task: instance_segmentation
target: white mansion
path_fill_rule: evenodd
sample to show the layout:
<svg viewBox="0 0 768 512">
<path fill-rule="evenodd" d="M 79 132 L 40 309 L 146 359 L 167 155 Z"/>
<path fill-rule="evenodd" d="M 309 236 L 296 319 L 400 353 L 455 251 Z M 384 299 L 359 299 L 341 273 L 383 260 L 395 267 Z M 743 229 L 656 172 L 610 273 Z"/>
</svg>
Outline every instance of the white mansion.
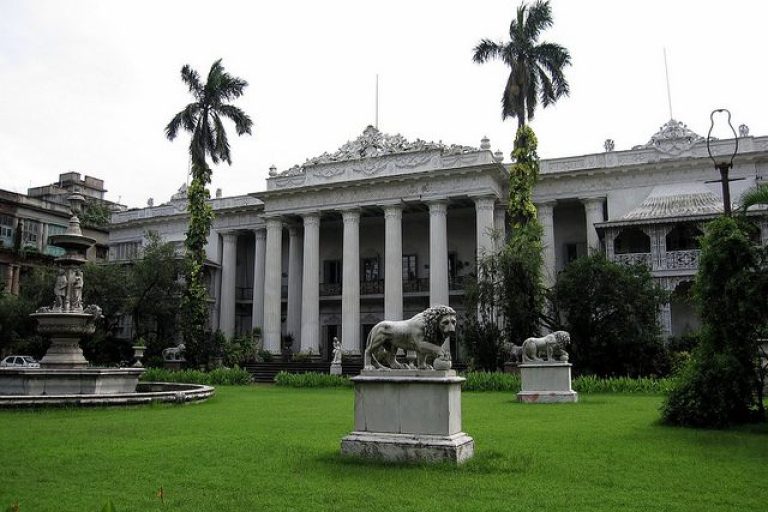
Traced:
<svg viewBox="0 0 768 512">
<path fill-rule="evenodd" d="M 369 126 L 360 137 L 343 145 L 337 152 L 320 156 L 280 173 L 271 168 L 266 191 L 210 200 L 217 216 L 207 246 L 212 327 L 231 335 L 262 327 L 265 349 L 279 353 L 282 335 L 292 334 L 295 348 L 328 356 L 331 339 L 339 336 L 345 350 L 359 354 L 369 328 L 381 320 L 406 318 L 433 304 L 446 304 L 463 311 L 463 279 L 474 271 L 476 256 L 496 249 L 505 236 L 508 167 L 484 138 L 479 149 L 385 135 Z M 568 262 L 591 251 L 602 251 L 616 261 L 646 263 L 663 287 L 676 292 L 660 315 L 667 335 L 681 335 L 696 326 L 696 318 L 686 300 L 686 291 L 697 268 L 698 251 L 696 239 L 704 222 L 722 211 L 721 187 L 703 138 L 671 119 L 645 144 L 626 151 L 614 151 L 608 141 L 604 153 L 542 161 L 535 197 L 544 233 L 546 275 L 550 285 Z M 149 230 L 158 231 L 166 240 L 182 244 L 186 229 L 186 195 L 183 188 L 167 204 L 113 213 L 110 235 L 110 259 L 119 260 L 136 256 Z M 743 126 L 731 184 L 733 199 L 768 175 L 768 137 L 751 137 Z M 734 140 L 712 141 L 713 154 L 731 153 Z M 768 241 L 768 221 L 761 219 L 762 242 Z"/>
</svg>

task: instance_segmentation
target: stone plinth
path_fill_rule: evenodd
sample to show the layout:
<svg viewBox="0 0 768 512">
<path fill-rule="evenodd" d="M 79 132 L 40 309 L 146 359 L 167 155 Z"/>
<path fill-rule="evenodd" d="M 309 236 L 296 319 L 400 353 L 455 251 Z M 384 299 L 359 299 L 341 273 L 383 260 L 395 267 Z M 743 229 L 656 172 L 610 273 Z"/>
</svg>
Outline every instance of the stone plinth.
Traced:
<svg viewBox="0 0 768 512">
<path fill-rule="evenodd" d="M 342 375 L 342 364 L 340 363 L 331 363 L 330 370 L 330 374 L 333 375 Z"/>
<path fill-rule="evenodd" d="M 81 395 L 135 393 L 139 377 L 145 370 L 141 368 L 116 368 L 112 369 L 104 368 L 60 369 L 50 370 L 34 368 L 1 368 L 0 373 L 0 395 Z"/>
<path fill-rule="evenodd" d="M 551 403 L 578 402 L 578 394 L 571 387 L 571 363 L 544 363 L 525 363 L 518 366 L 521 375 L 522 389 L 517 395 L 518 401 L 528 403 Z"/>
<path fill-rule="evenodd" d="M 458 377 L 454 370 L 438 371 L 394 370 L 390 371 L 364 370 L 361 375 L 352 379 L 355 386 L 355 430 L 341 440 L 341 450 L 343 454 L 393 461 L 425 461 L 429 462 L 450 461 L 460 464 L 474 455 L 474 440 L 461 430 L 461 385 L 465 379 Z"/>
</svg>

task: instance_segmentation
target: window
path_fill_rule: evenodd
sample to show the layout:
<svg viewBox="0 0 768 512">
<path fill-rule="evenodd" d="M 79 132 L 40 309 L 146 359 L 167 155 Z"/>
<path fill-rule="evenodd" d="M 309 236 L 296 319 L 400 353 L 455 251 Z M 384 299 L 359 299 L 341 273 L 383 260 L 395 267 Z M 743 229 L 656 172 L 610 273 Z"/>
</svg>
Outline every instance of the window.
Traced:
<svg viewBox="0 0 768 512">
<path fill-rule="evenodd" d="M 34 220 L 26 219 L 22 219 L 22 245 L 27 246 L 37 246 L 39 235 L 40 228 L 40 224 Z"/>
<path fill-rule="evenodd" d="M 13 239 L 14 238 L 13 217 L 6 215 L 0 215 L 0 238 L 7 239 L 12 243 L 7 245 L 12 245 Z"/>
<path fill-rule="evenodd" d="M 340 284 L 342 280 L 342 264 L 341 260 L 327 260 L 323 262 L 324 264 L 324 269 L 323 273 L 324 277 L 324 283 L 329 284 Z"/>
<path fill-rule="evenodd" d="M 380 269 L 378 256 L 371 258 L 366 258 L 362 259 L 362 282 L 375 282 L 380 280 L 380 274 L 379 269 Z"/>
<path fill-rule="evenodd" d="M 49 255 L 56 256 L 61 256 L 65 254 L 65 249 L 52 245 L 48 245 L 48 241 L 46 239 L 45 244 L 45 248 L 44 252 Z M 67 228 L 64 226 L 53 224 L 48 224 L 48 236 L 62 234 L 66 232 Z"/>
<path fill-rule="evenodd" d="M 109 255 L 111 261 L 136 259 L 140 255 L 141 245 L 141 241 L 134 241 L 130 242 L 123 242 L 112 245 L 109 249 Z"/>
<path fill-rule="evenodd" d="M 415 281 L 417 278 L 417 259 L 416 255 L 402 255 L 402 277 L 404 281 Z"/>
</svg>

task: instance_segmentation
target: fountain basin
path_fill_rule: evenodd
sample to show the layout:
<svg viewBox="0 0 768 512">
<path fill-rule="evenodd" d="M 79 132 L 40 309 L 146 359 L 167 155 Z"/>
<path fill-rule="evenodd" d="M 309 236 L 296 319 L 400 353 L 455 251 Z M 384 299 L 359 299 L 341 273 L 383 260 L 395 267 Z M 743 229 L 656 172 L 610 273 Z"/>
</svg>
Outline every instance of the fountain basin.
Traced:
<svg viewBox="0 0 768 512">
<path fill-rule="evenodd" d="M 199 402 L 206 400 L 215 394 L 215 388 L 203 385 L 156 382 L 140 383 L 136 391 L 130 393 L 98 394 L 24 395 L 0 395 L 0 409 L 7 408 L 30 408 L 84 406 L 116 406 L 139 405 L 154 403 L 166 403 L 179 404 Z"/>
<path fill-rule="evenodd" d="M 133 393 L 136 389 L 140 375 L 144 372 L 144 368 L 76 368 L 58 369 L 36 368 L 1 368 L 0 373 L 0 395 L 80 395 Z"/>
</svg>

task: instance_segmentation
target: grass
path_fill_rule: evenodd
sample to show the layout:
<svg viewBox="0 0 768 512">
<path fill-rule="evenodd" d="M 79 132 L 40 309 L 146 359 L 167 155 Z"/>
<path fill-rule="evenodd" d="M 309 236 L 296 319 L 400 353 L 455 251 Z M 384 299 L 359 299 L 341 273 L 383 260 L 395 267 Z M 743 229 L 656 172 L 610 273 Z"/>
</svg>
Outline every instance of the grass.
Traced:
<svg viewBox="0 0 768 512">
<path fill-rule="evenodd" d="M 768 503 L 764 490 L 768 457 L 768 429 L 765 424 L 731 431 L 691 430 L 659 426 L 657 422 L 660 395 L 583 395 L 579 404 L 524 405 L 515 403 L 510 392 L 467 393 L 463 395 L 464 430 L 475 438 L 477 456 L 464 466 L 397 466 L 344 459 L 339 454 L 339 440 L 352 429 L 353 397 L 352 389 L 297 389 L 269 386 L 219 387 L 216 396 L 206 403 L 183 406 L 155 406 L 113 409 L 76 409 L 0 412 L 0 511 L 18 499 L 20 512 L 96 511 L 110 498 L 118 511 L 441 511 L 727 511 L 766 510 Z M 162 485 L 165 495 L 163 504 L 155 493 Z"/>
</svg>

